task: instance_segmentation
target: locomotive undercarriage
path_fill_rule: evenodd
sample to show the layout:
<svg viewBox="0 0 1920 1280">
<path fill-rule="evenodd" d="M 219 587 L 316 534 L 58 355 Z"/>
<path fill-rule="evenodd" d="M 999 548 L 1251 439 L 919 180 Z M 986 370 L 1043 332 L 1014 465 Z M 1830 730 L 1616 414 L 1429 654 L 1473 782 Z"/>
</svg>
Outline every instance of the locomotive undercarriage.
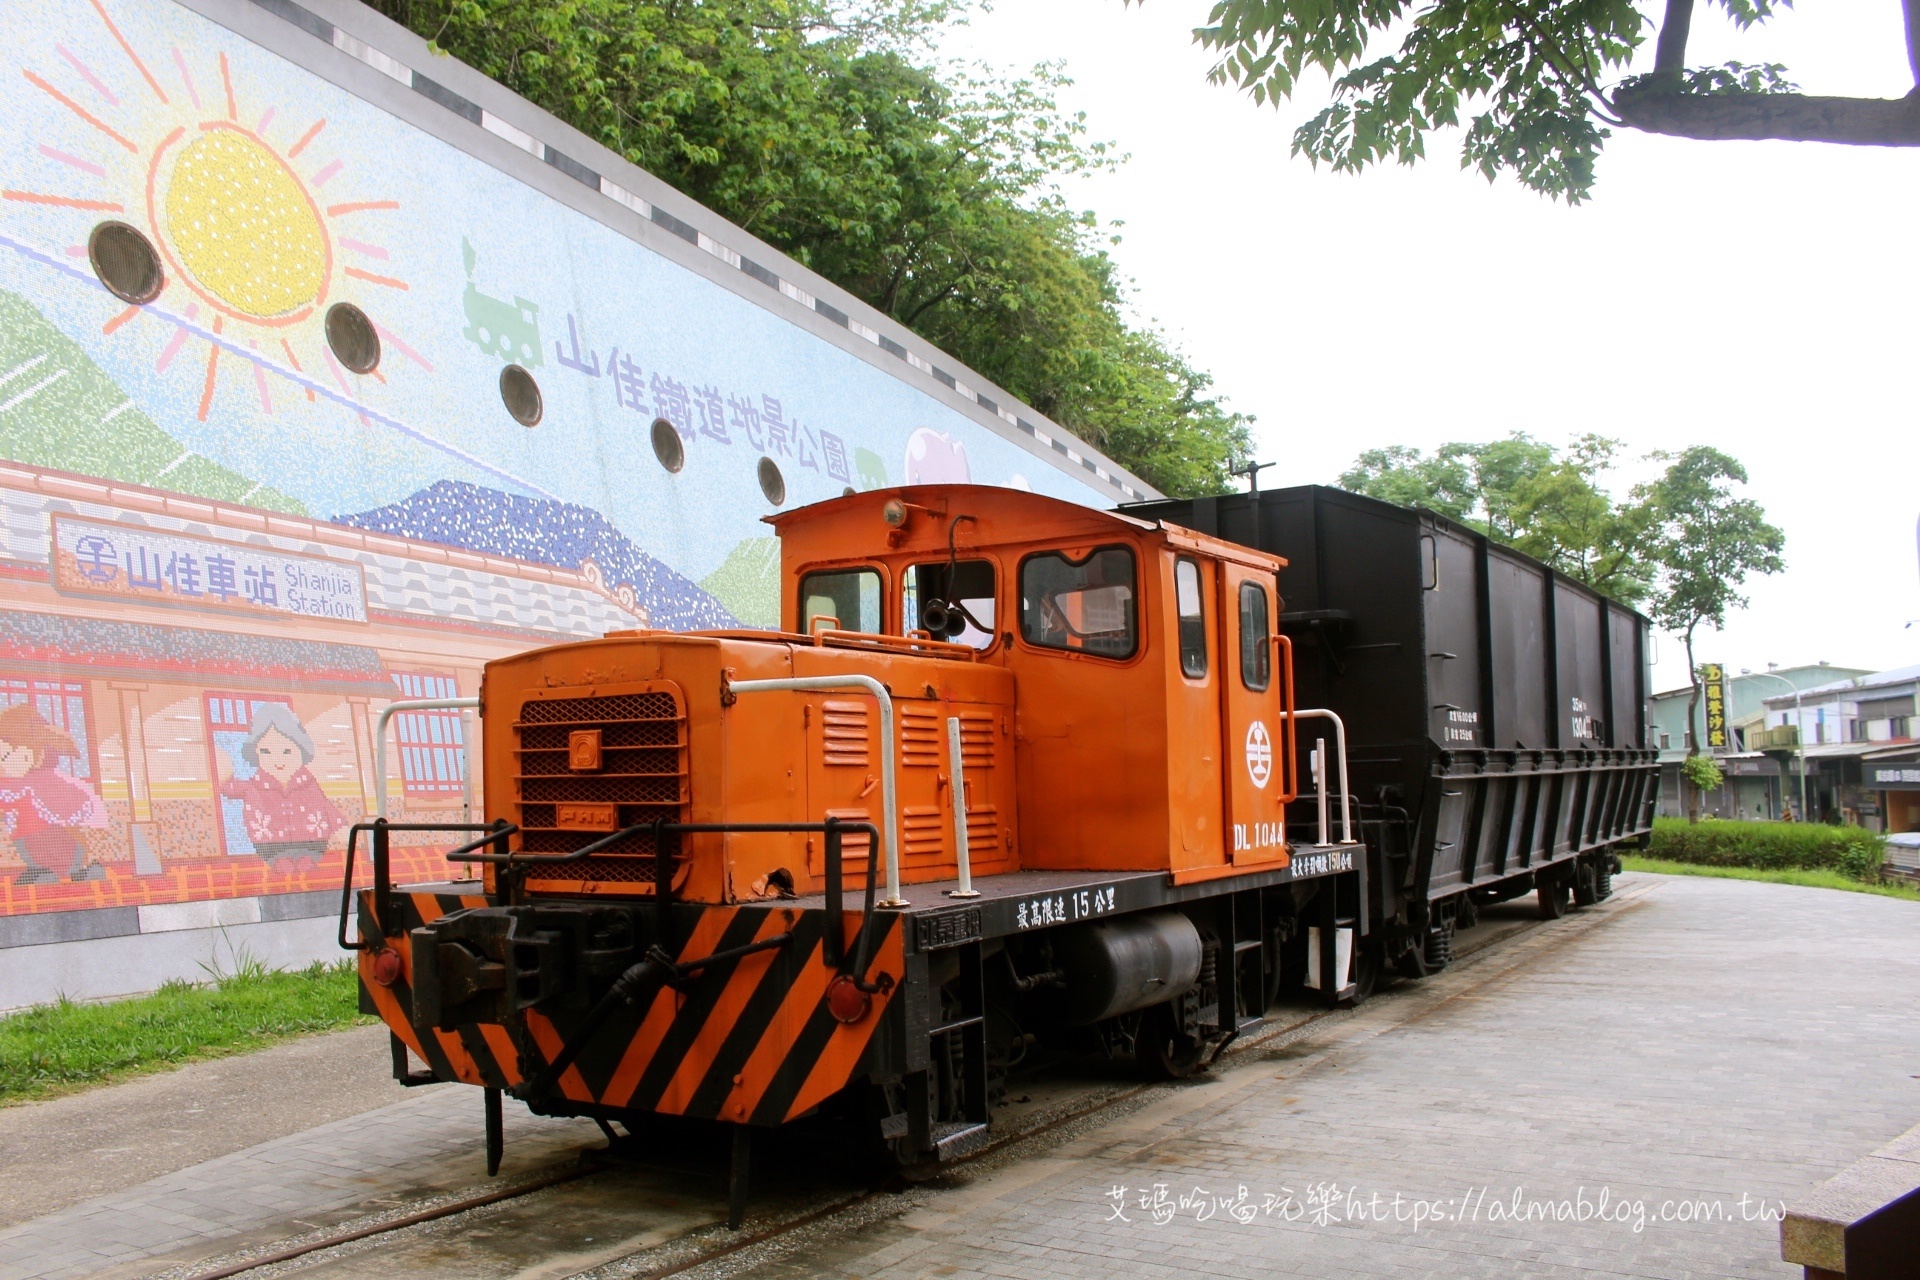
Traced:
<svg viewBox="0 0 1920 1280">
<path fill-rule="evenodd" d="M 1604 898 L 1618 863 L 1610 847 L 1559 860 L 1523 875 L 1423 902 L 1391 881 L 1370 890 L 1356 845 L 1346 849 L 1348 870 L 1301 880 L 1275 870 L 1178 890 L 1162 874 L 1107 877 L 1031 872 L 981 881 L 982 898 L 956 904 L 940 885 L 914 886 L 914 907 L 874 915 L 872 930 L 900 930 L 904 971 L 846 1088 L 811 1107 L 865 1120 L 904 1169 L 925 1169 L 972 1151 L 987 1140 L 989 1112 L 1028 1074 L 1069 1059 L 1102 1060 L 1152 1078 L 1179 1078 L 1205 1066 L 1289 992 L 1349 1006 L 1367 999 L 1385 974 L 1426 977 L 1451 962 L 1453 933 L 1472 924 L 1480 907 L 1541 888 L 1545 916 Z M 361 894 L 362 937 L 406 935 L 412 979 L 388 984 L 423 1047 L 450 1040 L 466 1046 L 489 1097 L 489 1129 L 501 1094 L 517 1097 L 538 1113 L 631 1122 L 650 1111 L 648 1098 L 559 1088 L 560 1048 L 571 1049 L 588 1081 L 604 1082 L 639 1031 L 644 999 L 593 1020 L 648 958 L 679 948 L 709 911 L 787 911 L 789 924 L 728 932 L 734 943 L 656 979 L 682 1002 L 710 999 L 748 954 L 771 948 L 782 966 L 794 937 L 810 948 L 826 930 L 819 897 L 734 908 L 548 899 L 507 906 L 480 897 L 478 884 L 390 890 L 383 931 L 374 890 Z M 740 1124 L 778 1124 L 795 1117 L 774 1106 L 740 1117 L 716 1105 L 725 1093 L 705 1086 L 681 1098 L 678 1114 Z M 411 1084 L 472 1074 L 426 1051 L 428 1072 L 417 1072 L 396 1037 L 395 1074 Z M 1391 820 L 1367 816 L 1360 825 L 1389 875 L 1400 866 Z M 768 1090 L 789 1095 L 813 1064 L 801 1054 Z M 362 990 L 366 1011 L 383 1013 L 371 990 Z"/>
</svg>

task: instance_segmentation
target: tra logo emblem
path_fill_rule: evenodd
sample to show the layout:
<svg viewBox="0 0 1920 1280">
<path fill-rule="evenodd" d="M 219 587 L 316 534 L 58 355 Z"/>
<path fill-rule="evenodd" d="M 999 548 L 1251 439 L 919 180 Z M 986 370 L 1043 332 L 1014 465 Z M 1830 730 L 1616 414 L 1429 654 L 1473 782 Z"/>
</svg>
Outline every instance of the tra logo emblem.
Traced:
<svg viewBox="0 0 1920 1280">
<path fill-rule="evenodd" d="M 1273 747 L 1269 732 L 1263 721 L 1256 720 L 1250 726 L 1245 739 L 1245 761 L 1251 779 L 1256 788 L 1264 789 L 1271 775 L 1273 759 Z"/>
<path fill-rule="evenodd" d="M 591 772 L 600 770 L 602 766 L 602 730 L 574 730 L 569 736 L 569 769 L 576 772 Z"/>
</svg>

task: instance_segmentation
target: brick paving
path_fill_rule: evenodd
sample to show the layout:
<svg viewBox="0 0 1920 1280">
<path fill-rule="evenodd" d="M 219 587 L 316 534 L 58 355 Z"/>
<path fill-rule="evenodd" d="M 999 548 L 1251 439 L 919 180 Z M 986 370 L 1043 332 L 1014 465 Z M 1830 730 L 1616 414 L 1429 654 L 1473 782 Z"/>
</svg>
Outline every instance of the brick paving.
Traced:
<svg viewBox="0 0 1920 1280">
<path fill-rule="evenodd" d="M 839 1229 L 745 1264 L 758 1276 L 1061 1280 L 1078 1276 L 1369 1277 L 1789 1277 L 1799 1272 L 1778 1260 L 1778 1222 L 1759 1219 L 1762 1204 L 1773 1210 L 1920 1120 L 1920 905 L 1862 895 L 1736 881 L 1632 876 L 1601 919 L 1556 924 L 1282 1047 L 1252 1050 L 1242 1062 L 1054 1149 L 948 1189 L 928 1188 L 911 1211 L 849 1233 Z M 1512 1220 L 1515 1192 L 1521 1204 L 1589 1206 L 1586 1221 Z M 1412 1222 L 1416 1198 L 1461 1221 Z M 1705 1210 L 1708 1221 L 1660 1221 L 1669 1217 Z"/>
</svg>

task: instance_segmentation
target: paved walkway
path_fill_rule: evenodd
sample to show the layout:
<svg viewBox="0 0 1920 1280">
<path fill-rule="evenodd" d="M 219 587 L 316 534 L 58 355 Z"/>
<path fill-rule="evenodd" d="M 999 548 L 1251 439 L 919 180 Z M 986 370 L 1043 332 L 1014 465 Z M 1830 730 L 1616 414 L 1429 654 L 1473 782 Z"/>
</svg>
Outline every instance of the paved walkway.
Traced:
<svg viewBox="0 0 1920 1280">
<path fill-rule="evenodd" d="M 390 1104 L 404 1095 L 391 1078 L 386 1028 L 370 1026 L 296 1040 L 261 1051 L 196 1064 L 43 1103 L 0 1108 L 0 1229 L 252 1146 Z"/>
<path fill-rule="evenodd" d="M 1797 1277 L 1777 1256 L 1780 1200 L 1795 1197 L 1920 1119 L 1920 905 L 1862 895 L 1726 880 L 1630 876 L 1622 892 L 1645 891 L 1564 943 L 1558 924 L 1289 1045 L 1182 1089 L 1039 1158 L 1010 1164 L 965 1186 L 928 1192 L 909 1213 L 796 1243 L 781 1259 L 742 1259 L 755 1275 L 886 1278 L 1244 1277 Z"/>
<path fill-rule="evenodd" d="M 404 1091 L 390 1079 L 384 1029 L 323 1037 L 47 1103 L 0 1112 L 0 1165 L 12 1193 L 71 1202 L 74 1189 L 102 1182 L 117 1188 L 0 1230 L 0 1280 L 66 1280 L 70 1277 L 136 1276 L 335 1225 L 427 1197 L 478 1189 L 485 1183 L 479 1092 L 456 1084 Z M 592 1122 L 545 1120 L 514 1106 L 507 1109 L 504 1182 L 568 1157 L 600 1139 Z M 134 1127 L 119 1132 L 87 1116 L 87 1109 Z M 150 1171 L 157 1164 L 173 1164 L 171 1171 L 143 1180 L 123 1170 Z M 248 1145 L 238 1139 L 272 1132 L 282 1135 Z M 225 1149 L 215 1159 L 190 1158 L 209 1149 Z M 43 1189 L 26 1189 L 37 1173 Z"/>
<path fill-rule="evenodd" d="M 1786 1276 L 1769 1211 L 1920 1120 L 1920 905 L 1865 896 L 1742 882 L 1633 877 L 1606 907 L 1524 935 L 1434 978 L 1248 1054 L 1206 1079 L 1159 1092 L 1133 1113 L 1098 1117 L 1053 1151 L 1017 1154 L 914 1193 L 915 1207 L 793 1238 L 778 1256 L 740 1255 L 711 1271 L 793 1276 L 925 1277 L 1218 1276 Z M 0 1229 L 0 1280 L 140 1276 L 481 1185 L 478 1093 L 458 1086 L 403 1092 L 373 1079 L 386 1055 L 375 1037 L 369 1048 L 314 1040 L 305 1057 L 280 1050 L 0 1114 L 0 1191 L 31 1203 L 35 1168 L 57 1207 Z M 590 1123 L 540 1120 L 510 1106 L 507 1179 L 598 1143 Z M 413 1274 L 559 1275 L 604 1261 L 518 1254 L 503 1230 L 495 1266 L 423 1252 Z M 178 1133 L 149 1149 L 139 1122 L 170 1106 Z M 577 1234 L 600 1249 L 591 1203 L 581 1201 Z M 662 1238 L 651 1224 L 627 1225 L 628 1251 Z M 222 1125 L 185 1118 L 212 1101 Z M 58 1133 L 81 1119 L 91 1126 L 59 1146 Z M 90 1176 L 106 1189 L 75 1203 Z M 691 1203 L 674 1220 L 701 1219 Z"/>
</svg>

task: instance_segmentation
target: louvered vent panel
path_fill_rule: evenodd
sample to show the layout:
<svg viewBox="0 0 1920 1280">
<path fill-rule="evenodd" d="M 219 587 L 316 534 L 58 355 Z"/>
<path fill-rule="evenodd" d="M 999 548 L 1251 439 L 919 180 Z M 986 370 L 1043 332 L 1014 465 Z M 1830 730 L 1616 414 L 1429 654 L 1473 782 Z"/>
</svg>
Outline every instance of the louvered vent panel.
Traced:
<svg viewBox="0 0 1920 1280">
<path fill-rule="evenodd" d="M 871 840 L 866 831 L 844 833 L 842 839 L 842 858 L 866 857 L 870 850 Z M 825 811 L 827 817 L 836 817 L 849 822 L 875 822 L 871 812 L 864 808 L 831 808 Z"/>
<path fill-rule="evenodd" d="M 867 704 L 863 702 L 829 700 L 824 704 L 822 724 L 823 758 L 826 765 L 866 768 L 870 762 L 870 736 Z"/>
<path fill-rule="evenodd" d="M 514 727 L 517 743 L 516 808 L 522 832 L 521 847 L 528 853 L 569 853 L 605 838 L 610 832 L 559 828 L 557 807 L 567 804 L 609 805 L 613 809 L 615 830 L 657 820 L 684 821 L 688 796 L 685 719 L 673 695 L 662 691 L 636 694 L 526 701 Z M 651 833 L 640 832 L 581 862 L 530 872 L 529 889 L 574 890 L 593 883 L 652 883 L 655 872 L 655 846 Z M 576 730 L 599 730 L 602 748 L 600 770 L 576 772 L 569 767 L 570 738 Z"/>
<path fill-rule="evenodd" d="M 968 845 L 970 859 L 984 859 L 991 856 L 998 856 L 1002 849 L 1002 839 L 997 806 L 989 805 L 969 808 L 967 814 Z"/>
<path fill-rule="evenodd" d="M 943 851 L 946 816 L 938 807 L 910 806 L 901 811 L 901 838 L 903 855 L 908 857 L 938 855 Z"/>
<path fill-rule="evenodd" d="M 992 713 L 964 713 L 960 716 L 961 724 L 963 766 L 967 769 L 990 768 L 995 764 L 997 716 Z"/>
<path fill-rule="evenodd" d="M 908 705 L 901 710 L 901 764 L 912 767 L 938 767 L 945 758 L 946 748 L 944 723 L 937 710 Z"/>
</svg>

